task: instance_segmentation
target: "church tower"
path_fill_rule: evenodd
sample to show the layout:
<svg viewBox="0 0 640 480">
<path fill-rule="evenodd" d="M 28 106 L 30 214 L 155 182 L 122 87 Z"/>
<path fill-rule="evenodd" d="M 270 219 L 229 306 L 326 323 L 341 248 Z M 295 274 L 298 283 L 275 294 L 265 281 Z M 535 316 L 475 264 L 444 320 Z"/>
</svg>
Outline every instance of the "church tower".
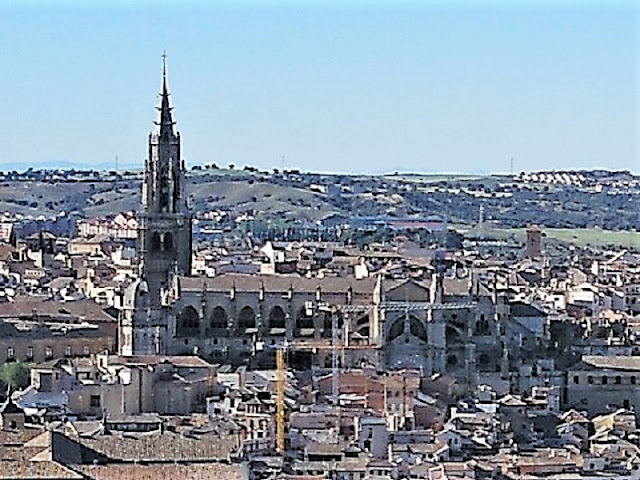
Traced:
<svg viewBox="0 0 640 480">
<path fill-rule="evenodd" d="M 160 96 L 159 115 L 156 123 L 157 131 L 149 134 L 149 144 L 142 189 L 142 210 L 138 217 L 138 247 L 139 257 L 142 263 L 142 272 L 158 305 L 160 288 L 165 286 L 170 272 L 175 271 L 187 275 L 191 272 L 191 215 L 187 207 L 185 188 L 185 168 L 180 156 L 180 134 L 175 132 L 168 92 L 165 60 L 163 67 L 162 89 Z"/>
<path fill-rule="evenodd" d="M 166 339 L 169 334 L 166 308 L 162 304 L 162 289 L 167 288 L 171 273 L 190 275 L 192 248 L 191 244 L 192 218 L 187 205 L 185 190 L 185 167 L 180 155 L 180 135 L 175 131 L 168 91 L 166 69 L 166 56 L 163 54 L 163 72 L 156 132 L 149 133 L 148 150 L 142 187 L 142 205 L 138 217 L 138 241 L 137 246 L 141 278 L 130 287 L 125 295 L 123 314 L 120 327 L 120 353 L 124 355 L 165 354 L 166 350 Z"/>
</svg>

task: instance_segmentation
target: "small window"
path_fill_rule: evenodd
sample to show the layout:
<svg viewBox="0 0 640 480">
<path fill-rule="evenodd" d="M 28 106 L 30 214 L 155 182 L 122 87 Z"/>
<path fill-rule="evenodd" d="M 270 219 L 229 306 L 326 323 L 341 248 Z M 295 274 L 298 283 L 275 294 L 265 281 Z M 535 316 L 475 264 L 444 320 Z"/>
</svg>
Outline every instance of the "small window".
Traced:
<svg viewBox="0 0 640 480">
<path fill-rule="evenodd" d="M 621 384 L 621 376 L 616 376 L 615 379 L 615 384 Z"/>
<path fill-rule="evenodd" d="M 27 358 L 28 360 L 32 360 L 34 355 L 33 348 L 34 347 L 28 347 L 27 352 Z"/>
<path fill-rule="evenodd" d="M 575 375 L 573 381 L 574 379 L 574 384 L 579 384 L 579 376 L 577 375 Z"/>
<path fill-rule="evenodd" d="M 83 348 L 83 354 L 87 356 L 90 355 L 90 347 L 86 345 Z"/>
<path fill-rule="evenodd" d="M 635 386 L 637 379 L 636 381 L 636 376 L 631 376 L 630 379 L 631 384 L 634 384 Z"/>
<path fill-rule="evenodd" d="M 163 247 L 165 251 L 172 251 L 173 249 L 173 239 L 171 233 L 166 233 L 164 234 L 163 243 Z"/>
<path fill-rule="evenodd" d="M 91 395 L 90 398 L 90 407 L 95 408 L 100 408 L 101 404 L 101 402 L 100 395 Z"/>
<path fill-rule="evenodd" d="M 8 347 L 7 350 L 7 359 L 11 360 L 12 359 L 13 359 L 15 354 L 14 349 L 13 347 Z"/>
<path fill-rule="evenodd" d="M 589 375 L 587 378 L 587 380 L 589 384 L 593 384 L 594 382 L 593 376 Z"/>
<path fill-rule="evenodd" d="M 45 349 L 45 357 L 50 359 L 51 357 L 52 359 L 53 355 L 52 347 L 48 346 Z"/>
<path fill-rule="evenodd" d="M 151 237 L 151 241 L 150 250 L 153 252 L 157 252 L 161 250 L 161 238 L 159 233 L 154 231 Z"/>
<path fill-rule="evenodd" d="M 68 344 L 65 348 L 65 356 L 69 357 L 72 356 L 72 347 L 69 345 Z"/>
<path fill-rule="evenodd" d="M 608 378 L 607 376 L 603 376 L 602 379 L 602 384 L 604 385 L 608 384 Z"/>
</svg>

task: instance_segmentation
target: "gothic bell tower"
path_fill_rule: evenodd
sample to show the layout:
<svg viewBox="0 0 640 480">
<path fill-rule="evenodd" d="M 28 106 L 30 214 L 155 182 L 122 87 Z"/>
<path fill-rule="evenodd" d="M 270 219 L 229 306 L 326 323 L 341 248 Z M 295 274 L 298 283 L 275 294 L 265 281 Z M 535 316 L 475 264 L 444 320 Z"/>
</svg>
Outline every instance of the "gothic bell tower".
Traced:
<svg viewBox="0 0 640 480">
<path fill-rule="evenodd" d="M 192 251 L 192 217 L 187 205 L 185 190 L 185 167 L 180 155 L 180 134 L 175 131 L 167 84 L 166 55 L 163 54 L 163 70 L 158 119 L 155 123 L 156 131 L 149 134 L 148 143 L 148 156 L 146 160 L 142 189 L 142 205 L 138 217 L 138 252 L 141 280 L 144 284 L 143 294 L 135 302 L 135 311 L 132 316 L 131 353 L 135 355 L 144 354 L 165 354 L 168 331 L 167 315 L 161 301 L 162 289 L 168 286 L 169 278 L 172 273 L 190 275 Z"/>
</svg>

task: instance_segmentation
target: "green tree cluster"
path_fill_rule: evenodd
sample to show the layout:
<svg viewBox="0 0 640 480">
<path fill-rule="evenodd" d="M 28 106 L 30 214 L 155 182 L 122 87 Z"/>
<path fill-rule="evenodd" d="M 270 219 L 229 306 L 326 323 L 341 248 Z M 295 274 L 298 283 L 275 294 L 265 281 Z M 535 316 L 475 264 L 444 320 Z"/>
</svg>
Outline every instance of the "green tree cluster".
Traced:
<svg viewBox="0 0 640 480">
<path fill-rule="evenodd" d="M 8 362 L 0 365 L 0 382 L 1 382 L 12 391 L 23 388 L 29 385 L 29 378 L 30 370 L 29 366 L 25 363 L 17 361 L 18 362 Z"/>
</svg>

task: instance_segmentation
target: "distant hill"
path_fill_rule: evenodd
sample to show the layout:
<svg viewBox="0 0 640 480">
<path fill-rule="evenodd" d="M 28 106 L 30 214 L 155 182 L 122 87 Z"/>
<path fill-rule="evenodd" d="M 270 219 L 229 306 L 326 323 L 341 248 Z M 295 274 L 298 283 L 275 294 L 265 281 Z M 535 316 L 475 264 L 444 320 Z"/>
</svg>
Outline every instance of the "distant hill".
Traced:
<svg viewBox="0 0 640 480">
<path fill-rule="evenodd" d="M 197 167 L 188 172 L 188 191 L 190 206 L 197 215 L 212 211 L 224 211 L 233 217 L 246 214 L 257 218 L 282 222 L 315 222 L 336 215 L 348 218 L 380 215 L 402 217 L 441 215 L 456 224 L 477 225 L 481 211 L 485 221 L 502 228 L 523 227 L 533 223 L 553 228 L 600 228 L 610 230 L 640 229 L 640 179 L 627 172 L 539 172 L 534 175 L 449 175 L 395 174 L 381 176 L 361 175 L 328 175 L 289 171 L 270 173 L 248 168 L 238 170 Z M 104 217 L 123 211 L 136 211 L 140 205 L 141 175 L 139 170 L 104 171 L 73 169 L 56 171 L 32 169 L 20 174 L 0 173 L 0 210 L 30 216 L 53 216 L 62 211 L 75 212 L 87 217 Z"/>
</svg>

